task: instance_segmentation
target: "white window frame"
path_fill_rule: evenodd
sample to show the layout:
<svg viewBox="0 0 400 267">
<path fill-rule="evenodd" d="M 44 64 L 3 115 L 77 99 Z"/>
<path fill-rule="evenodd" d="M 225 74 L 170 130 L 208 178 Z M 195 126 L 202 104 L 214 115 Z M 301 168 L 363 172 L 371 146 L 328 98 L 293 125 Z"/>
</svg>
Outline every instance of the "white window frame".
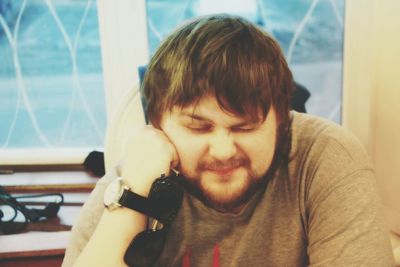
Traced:
<svg viewBox="0 0 400 267">
<path fill-rule="evenodd" d="M 136 88 L 139 81 L 138 74 L 138 66 L 147 64 L 149 56 L 148 48 L 146 20 L 146 11 L 145 0 L 119 0 L 115 1 L 105 0 L 97 0 L 98 8 L 99 23 L 102 52 L 104 82 L 108 121 L 110 120 L 120 102 L 129 90 Z"/>
</svg>

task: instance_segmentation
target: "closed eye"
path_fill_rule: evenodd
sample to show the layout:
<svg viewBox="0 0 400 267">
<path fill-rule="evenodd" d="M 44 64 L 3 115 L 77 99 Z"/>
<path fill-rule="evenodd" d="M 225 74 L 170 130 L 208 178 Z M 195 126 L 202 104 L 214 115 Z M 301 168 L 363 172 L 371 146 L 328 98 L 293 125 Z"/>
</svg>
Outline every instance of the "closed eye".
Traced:
<svg viewBox="0 0 400 267">
<path fill-rule="evenodd" d="M 243 124 L 245 125 L 240 125 L 231 127 L 231 131 L 234 132 L 250 132 L 255 130 L 260 126 L 257 124 Z"/>
<path fill-rule="evenodd" d="M 255 127 L 232 127 L 231 130 L 233 132 L 250 132 L 255 130 Z"/>
<path fill-rule="evenodd" d="M 185 127 L 191 131 L 199 133 L 203 133 L 208 132 L 212 130 L 212 125 L 206 124 L 190 124 Z"/>
</svg>

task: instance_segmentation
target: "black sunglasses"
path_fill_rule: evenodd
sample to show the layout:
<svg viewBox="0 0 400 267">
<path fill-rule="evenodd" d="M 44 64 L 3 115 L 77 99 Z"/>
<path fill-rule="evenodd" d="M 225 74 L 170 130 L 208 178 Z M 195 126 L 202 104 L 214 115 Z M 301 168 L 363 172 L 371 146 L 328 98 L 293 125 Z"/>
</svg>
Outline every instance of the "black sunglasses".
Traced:
<svg viewBox="0 0 400 267">
<path fill-rule="evenodd" d="M 168 231 L 179 210 L 182 203 L 183 195 L 183 190 L 180 181 L 183 178 L 178 174 L 166 177 L 163 176 L 155 180 L 151 188 L 148 198 L 149 201 L 156 211 L 154 217 L 154 221 L 151 228 L 140 233 L 133 239 L 124 256 L 124 262 L 130 266 L 141 267 L 150 267 L 154 265 L 160 256 L 165 242 Z"/>
</svg>

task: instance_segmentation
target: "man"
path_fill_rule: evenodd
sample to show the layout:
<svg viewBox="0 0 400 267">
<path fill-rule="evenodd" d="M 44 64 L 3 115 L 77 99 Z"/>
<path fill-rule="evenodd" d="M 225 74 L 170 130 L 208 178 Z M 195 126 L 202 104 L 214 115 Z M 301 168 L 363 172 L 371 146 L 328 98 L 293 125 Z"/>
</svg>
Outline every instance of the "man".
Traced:
<svg viewBox="0 0 400 267">
<path fill-rule="evenodd" d="M 277 43 L 261 30 L 242 18 L 220 15 L 197 19 L 181 27 L 165 40 L 151 60 L 143 85 L 148 107 L 147 114 L 152 125 L 145 128 L 133 137 L 128 147 L 120 175 L 123 181 L 134 193 L 147 197 L 154 180 L 164 174 L 169 174 L 173 167 L 183 175 L 185 191 L 181 208 L 170 228 L 161 254 L 157 259 L 155 266 L 393 266 L 393 258 L 387 232 L 383 226 L 374 184 L 374 175 L 367 156 L 355 138 L 337 125 L 316 117 L 288 111 L 293 85 L 292 75 Z M 71 264 L 80 252 L 75 266 L 124 266 L 123 258 L 132 239 L 146 229 L 148 217 L 141 212 L 124 207 L 112 210 L 101 208 L 105 185 L 99 185 L 91 197 L 90 203 L 96 203 L 96 213 L 86 207 L 83 212 L 97 227 L 93 234 L 82 223 L 74 226 L 74 235 L 64 265 Z M 103 179 L 117 178 L 111 174 Z"/>
</svg>

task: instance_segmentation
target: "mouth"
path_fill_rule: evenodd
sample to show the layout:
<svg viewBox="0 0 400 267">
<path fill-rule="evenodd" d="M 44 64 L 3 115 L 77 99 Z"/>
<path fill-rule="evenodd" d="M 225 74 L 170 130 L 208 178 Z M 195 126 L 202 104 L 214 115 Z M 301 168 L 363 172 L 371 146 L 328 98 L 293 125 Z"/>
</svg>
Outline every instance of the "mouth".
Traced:
<svg viewBox="0 0 400 267">
<path fill-rule="evenodd" d="M 208 168 L 207 171 L 208 171 L 215 174 L 219 176 L 226 176 L 230 175 L 240 167 L 241 166 L 235 166 L 237 167 L 221 168 L 215 168 L 217 169 Z"/>
</svg>

